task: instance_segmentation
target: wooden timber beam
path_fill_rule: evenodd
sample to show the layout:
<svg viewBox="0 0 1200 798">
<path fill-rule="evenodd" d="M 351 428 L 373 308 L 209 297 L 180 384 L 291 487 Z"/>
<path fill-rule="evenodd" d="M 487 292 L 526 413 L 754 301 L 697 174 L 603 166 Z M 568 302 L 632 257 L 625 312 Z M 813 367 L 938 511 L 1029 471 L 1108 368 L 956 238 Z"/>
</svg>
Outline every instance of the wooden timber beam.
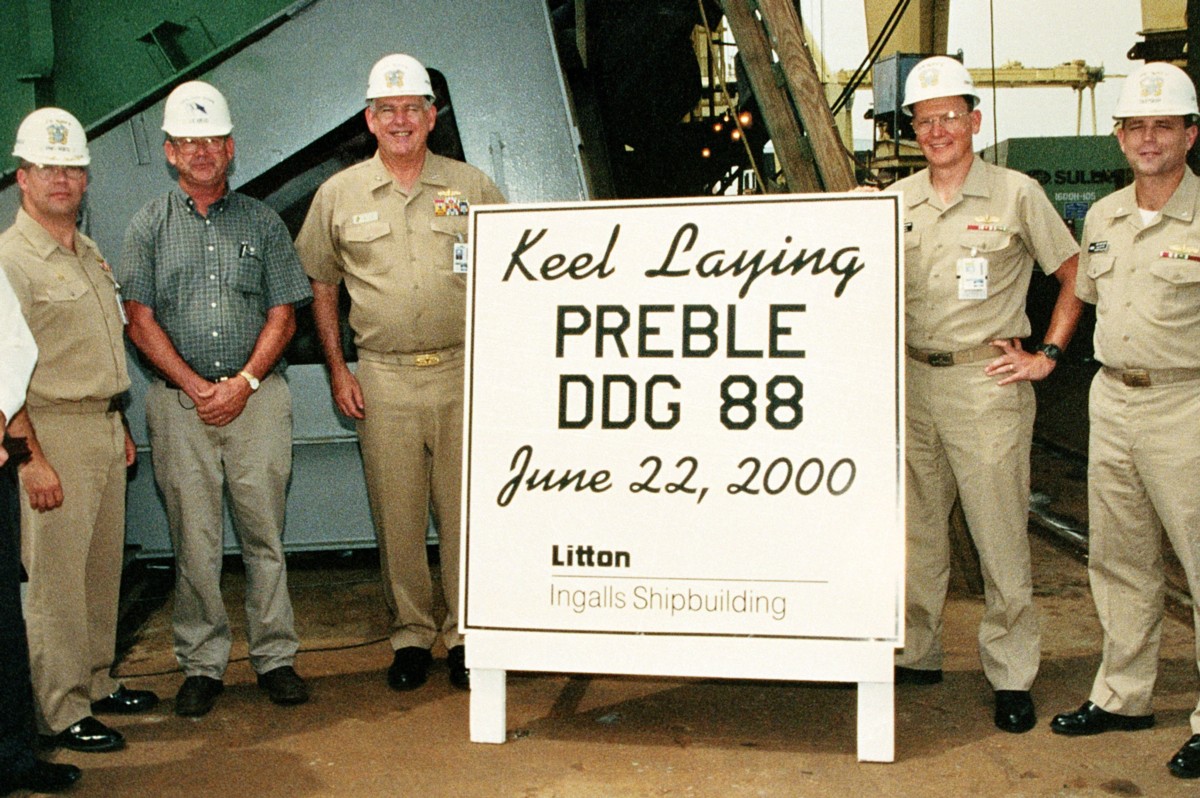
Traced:
<svg viewBox="0 0 1200 798">
<path fill-rule="evenodd" d="M 784 88 L 776 81 L 770 44 L 761 23 L 745 0 L 722 0 L 721 4 L 731 31 L 736 41 L 755 97 L 761 110 L 775 148 L 776 155 L 791 191 L 806 193 L 818 192 L 822 189 L 814 165 L 802 144 L 803 135 L 793 108 Z"/>
<path fill-rule="evenodd" d="M 757 0 L 773 48 L 778 55 L 791 95 L 808 136 L 822 181 L 827 191 L 848 191 L 857 186 L 851 159 L 843 146 L 813 58 L 806 41 L 802 25 L 793 2 L 789 0 Z"/>
</svg>

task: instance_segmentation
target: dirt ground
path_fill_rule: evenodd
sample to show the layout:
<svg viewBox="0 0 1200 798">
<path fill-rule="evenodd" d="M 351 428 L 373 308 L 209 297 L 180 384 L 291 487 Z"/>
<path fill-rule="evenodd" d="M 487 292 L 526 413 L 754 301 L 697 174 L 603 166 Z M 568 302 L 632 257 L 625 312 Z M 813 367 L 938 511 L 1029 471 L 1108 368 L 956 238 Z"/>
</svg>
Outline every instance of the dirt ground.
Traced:
<svg viewBox="0 0 1200 798">
<path fill-rule="evenodd" d="M 156 690 L 166 700 L 153 714 L 110 720 L 128 736 L 126 750 L 108 754 L 56 753 L 56 758 L 85 768 L 76 796 L 462 796 L 534 798 L 798 796 L 1166 796 L 1195 794 L 1200 786 L 1170 777 L 1164 763 L 1190 734 L 1186 721 L 1198 691 L 1190 627 L 1177 612 L 1166 621 L 1156 708 L 1159 725 L 1150 731 L 1074 739 L 1053 735 L 1046 725 L 1052 715 L 1083 702 L 1096 666 L 1099 634 L 1082 564 L 1055 545 L 1035 535 L 1035 578 L 1044 631 L 1042 672 L 1034 689 L 1040 726 L 1023 736 L 999 732 L 991 723 L 991 695 L 980 670 L 974 639 L 982 602 L 959 594 L 948 603 L 946 682 L 938 686 L 897 688 L 895 763 L 866 765 L 855 761 L 855 688 L 843 685 L 528 674 L 509 674 L 507 744 L 472 744 L 468 738 L 468 694 L 450 688 L 441 657 L 424 689 L 399 694 L 387 688 L 383 673 L 390 660 L 375 564 L 362 556 L 302 558 L 292 565 L 291 583 L 303 649 L 296 665 L 311 684 L 314 699 L 302 707 L 275 708 L 256 687 L 243 642 L 236 643 L 224 693 L 209 716 L 190 720 L 173 715 L 171 698 L 181 682 L 171 651 L 169 603 L 145 588 L 130 598 L 145 605 L 131 644 L 117 670 L 128 685 Z M 231 568 L 225 592 L 240 636 L 241 577 Z"/>
</svg>

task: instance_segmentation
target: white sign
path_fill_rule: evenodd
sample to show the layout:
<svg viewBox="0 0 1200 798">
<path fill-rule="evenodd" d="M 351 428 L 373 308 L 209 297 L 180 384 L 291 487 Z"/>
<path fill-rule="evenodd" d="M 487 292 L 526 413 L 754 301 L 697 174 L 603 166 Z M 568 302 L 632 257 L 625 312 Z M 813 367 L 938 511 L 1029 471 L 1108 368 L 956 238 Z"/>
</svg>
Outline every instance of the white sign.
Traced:
<svg viewBox="0 0 1200 798">
<path fill-rule="evenodd" d="M 562 653 L 563 635 L 602 635 L 609 645 L 654 634 L 660 663 L 616 671 L 709 675 L 685 650 L 708 662 L 702 640 L 715 650 L 737 640 L 863 643 L 888 649 L 903 643 L 902 316 L 899 200 L 892 194 L 857 194 L 485 207 L 472 209 L 472 270 L 469 278 L 462 613 L 473 677 L 483 663 L 474 644 L 512 636 L 555 653 L 544 669 L 599 670 L 583 644 L 578 664 Z M 814 678 L 797 662 L 792 678 Z M 744 676 L 762 676 L 747 664 Z"/>
</svg>

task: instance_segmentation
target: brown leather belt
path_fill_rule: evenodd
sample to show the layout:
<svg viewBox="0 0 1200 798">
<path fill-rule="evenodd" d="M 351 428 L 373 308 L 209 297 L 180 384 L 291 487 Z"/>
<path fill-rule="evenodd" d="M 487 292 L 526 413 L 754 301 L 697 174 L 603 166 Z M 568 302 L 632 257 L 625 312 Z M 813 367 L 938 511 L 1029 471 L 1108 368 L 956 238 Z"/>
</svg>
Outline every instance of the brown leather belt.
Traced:
<svg viewBox="0 0 1200 798">
<path fill-rule="evenodd" d="M 906 346 L 907 355 L 912 359 L 936 367 L 945 367 L 955 365 L 978 362 L 995 358 L 1003 355 L 1003 350 L 998 347 L 990 345 L 982 345 L 973 348 L 954 352 L 942 352 L 918 349 L 910 346 Z"/>
<path fill-rule="evenodd" d="M 1103 371 L 1107 374 L 1123 382 L 1128 387 L 1147 387 L 1164 385 L 1196 380 L 1200 380 L 1200 369 L 1192 368 L 1152 369 L 1121 369 L 1104 366 Z"/>
</svg>

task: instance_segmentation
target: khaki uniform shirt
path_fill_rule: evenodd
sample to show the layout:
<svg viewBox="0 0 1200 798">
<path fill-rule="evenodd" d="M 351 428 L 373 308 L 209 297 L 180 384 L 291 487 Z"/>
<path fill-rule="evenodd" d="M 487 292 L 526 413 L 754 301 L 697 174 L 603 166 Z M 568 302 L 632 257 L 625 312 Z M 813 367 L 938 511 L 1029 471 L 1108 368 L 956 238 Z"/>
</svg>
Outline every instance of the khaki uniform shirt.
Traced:
<svg viewBox="0 0 1200 798">
<path fill-rule="evenodd" d="M 6 420 L 11 420 L 24 404 L 28 381 L 37 359 L 37 346 L 29 330 L 19 303 L 2 271 L 0 271 L 0 409 Z"/>
<path fill-rule="evenodd" d="M 1084 227 L 1082 253 L 1075 292 L 1084 301 L 1096 304 L 1095 357 L 1104 365 L 1116 368 L 1200 368 L 1200 178 L 1187 169 L 1181 183 L 1155 220 L 1144 227 L 1132 185 L 1100 200 L 1089 210 Z"/>
<path fill-rule="evenodd" d="M 351 299 L 350 321 L 358 348 L 389 355 L 430 352 L 462 345 L 465 335 L 465 275 L 452 272 L 453 244 L 466 241 L 469 205 L 505 202 L 502 194 L 487 176 L 472 166 L 429 153 L 419 178 L 408 195 L 396 183 L 378 156 L 336 174 L 319 188 L 295 244 L 306 273 L 319 282 L 336 284 L 344 280 Z"/>
<path fill-rule="evenodd" d="M 1079 250 L 1078 246 L 1037 182 L 1020 173 L 986 163 L 976 156 L 959 196 L 946 204 L 932 187 L 928 169 L 897 182 L 892 189 L 904 192 L 905 236 L 906 344 L 917 348 L 940 351 L 961 351 L 1001 338 L 1027 337 L 1032 330 L 1024 308 L 1034 261 L 1049 275 Z M 959 299 L 957 271 L 960 258 L 982 257 L 988 261 L 988 288 L 986 300 Z"/>
<path fill-rule="evenodd" d="M 48 231 L 21 209 L 14 225 L 0 235 L 0 263 L 18 299 L 39 350 L 39 358 L 30 382 L 27 403 L 31 408 L 84 400 L 106 400 L 130 388 L 123 345 L 123 323 L 119 312 L 115 280 L 93 240 L 76 231 L 75 254 L 61 247 Z"/>
</svg>

